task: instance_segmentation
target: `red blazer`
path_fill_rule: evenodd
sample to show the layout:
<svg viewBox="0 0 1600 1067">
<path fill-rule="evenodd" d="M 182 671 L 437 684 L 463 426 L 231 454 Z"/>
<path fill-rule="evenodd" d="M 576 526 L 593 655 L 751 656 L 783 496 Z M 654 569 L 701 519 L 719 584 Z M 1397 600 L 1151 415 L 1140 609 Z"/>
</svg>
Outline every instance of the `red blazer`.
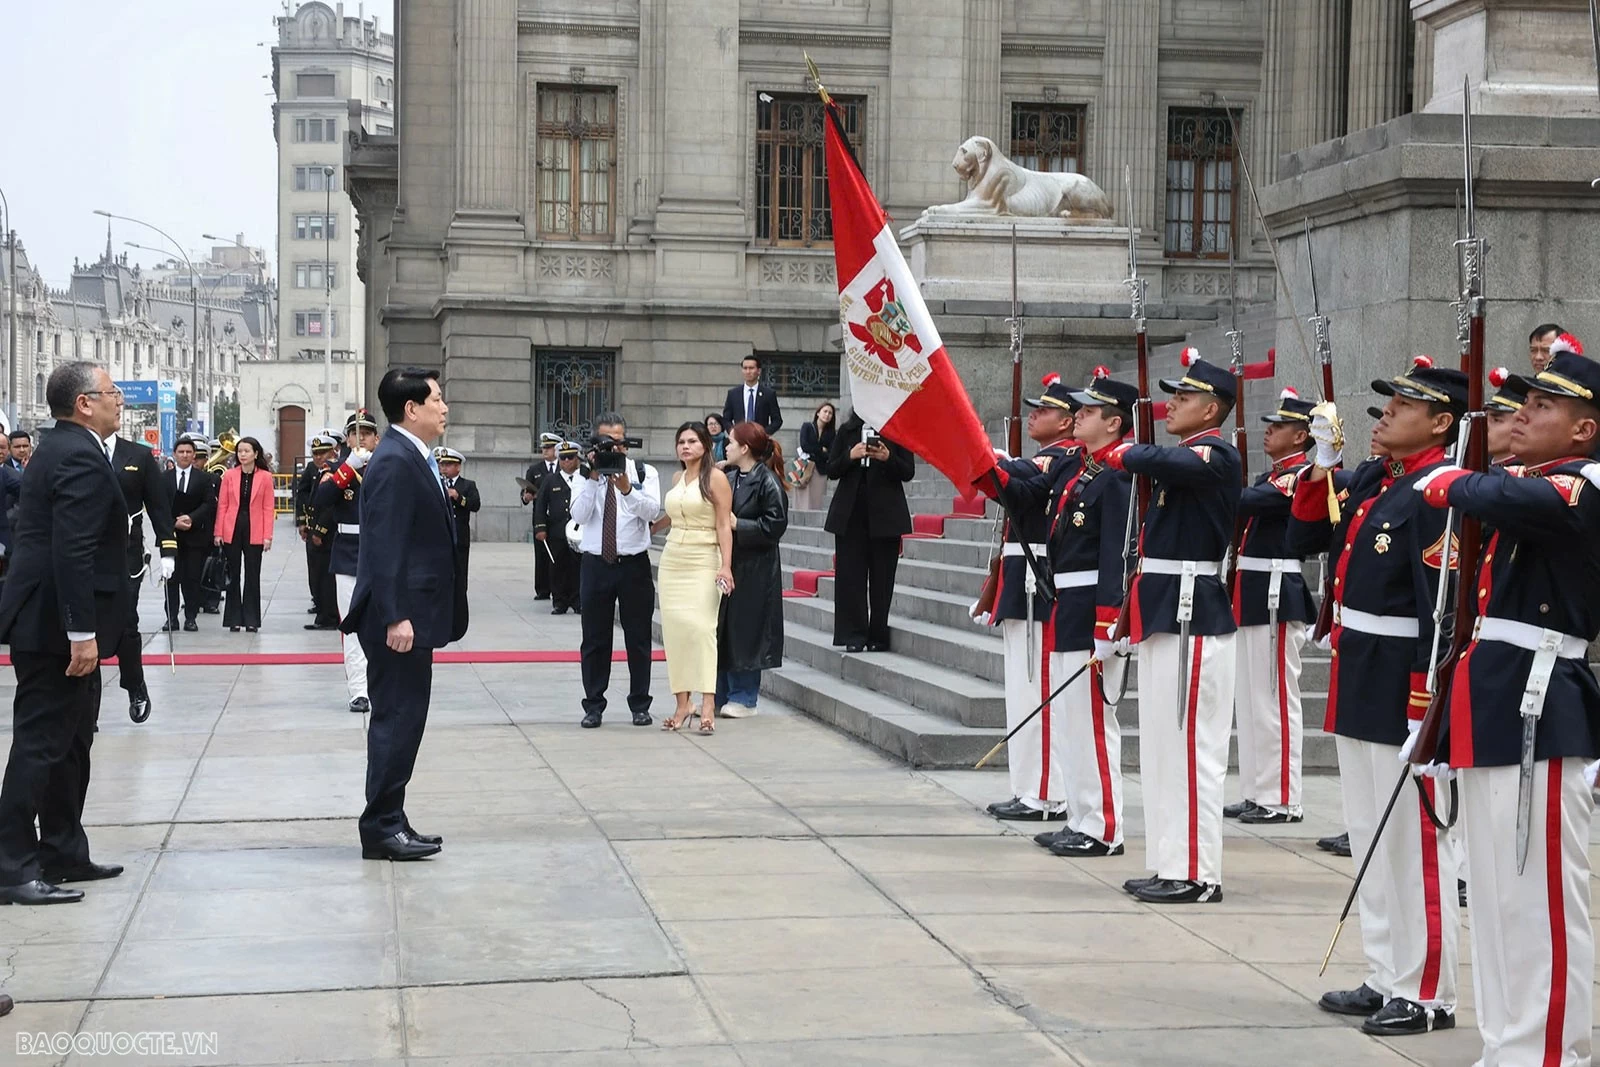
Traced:
<svg viewBox="0 0 1600 1067">
<path fill-rule="evenodd" d="M 274 521 L 275 493 L 272 474 L 258 466 L 253 476 L 250 503 L 250 545 L 262 545 L 271 538 Z M 231 543 L 239 511 L 242 469 L 235 467 L 225 471 L 222 476 L 213 535 L 220 538 L 224 544 Z"/>
</svg>

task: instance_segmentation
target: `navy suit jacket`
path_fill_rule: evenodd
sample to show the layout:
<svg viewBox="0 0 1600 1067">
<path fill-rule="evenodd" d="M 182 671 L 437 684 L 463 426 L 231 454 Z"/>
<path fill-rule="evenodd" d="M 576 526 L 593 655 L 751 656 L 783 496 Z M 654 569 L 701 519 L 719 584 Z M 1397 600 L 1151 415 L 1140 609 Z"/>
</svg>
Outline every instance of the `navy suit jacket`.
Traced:
<svg viewBox="0 0 1600 1067">
<path fill-rule="evenodd" d="M 783 421 L 776 394 L 764 384 L 758 384 L 754 408 L 754 421 L 771 434 L 775 433 L 782 427 Z M 745 420 L 745 392 L 747 387 L 742 384 L 729 389 L 725 399 L 722 419 L 725 430 L 730 429 L 734 423 Z"/>
<path fill-rule="evenodd" d="M 457 588 L 454 522 L 440 483 L 414 443 L 393 427 L 389 427 L 365 469 L 360 498 L 361 544 L 351 605 L 341 627 L 345 633 L 363 632 L 382 640 L 388 626 L 407 619 L 412 624 L 416 649 L 435 649 L 461 637 L 468 627 L 465 588 Z"/>
</svg>

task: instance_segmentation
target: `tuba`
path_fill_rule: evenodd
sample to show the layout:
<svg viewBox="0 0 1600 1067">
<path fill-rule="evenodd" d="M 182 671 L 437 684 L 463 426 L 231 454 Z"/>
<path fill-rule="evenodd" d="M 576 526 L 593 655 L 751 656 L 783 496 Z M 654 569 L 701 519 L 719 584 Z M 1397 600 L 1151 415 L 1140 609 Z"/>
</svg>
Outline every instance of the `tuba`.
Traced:
<svg viewBox="0 0 1600 1067">
<path fill-rule="evenodd" d="M 237 431 L 225 430 L 219 436 L 216 446 L 208 456 L 203 467 L 206 471 L 216 473 L 224 471 L 230 466 L 235 451 L 238 438 Z"/>
</svg>

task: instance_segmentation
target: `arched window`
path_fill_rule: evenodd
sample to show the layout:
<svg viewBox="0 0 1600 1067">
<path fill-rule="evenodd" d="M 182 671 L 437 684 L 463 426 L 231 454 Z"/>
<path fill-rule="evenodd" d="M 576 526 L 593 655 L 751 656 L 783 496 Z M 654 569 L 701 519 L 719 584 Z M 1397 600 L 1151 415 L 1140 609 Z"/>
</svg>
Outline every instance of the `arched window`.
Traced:
<svg viewBox="0 0 1600 1067">
<path fill-rule="evenodd" d="M 46 385 L 46 380 L 44 374 L 40 373 L 36 375 L 34 389 L 34 402 L 41 405 L 45 403 Z"/>
</svg>

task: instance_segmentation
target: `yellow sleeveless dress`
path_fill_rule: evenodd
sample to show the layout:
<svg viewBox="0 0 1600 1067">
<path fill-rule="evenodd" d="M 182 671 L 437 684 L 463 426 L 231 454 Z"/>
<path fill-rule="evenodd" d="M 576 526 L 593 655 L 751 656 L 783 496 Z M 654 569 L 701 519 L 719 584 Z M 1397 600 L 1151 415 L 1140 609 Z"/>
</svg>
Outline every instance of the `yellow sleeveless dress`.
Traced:
<svg viewBox="0 0 1600 1067">
<path fill-rule="evenodd" d="M 718 652 L 717 632 L 721 595 L 714 581 L 720 564 L 713 503 L 701 495 L 697 481 L 683 481 L 665 493 L 664 506 L 672 521 L 658 571 L 663 643 L 671 692 L 715 693 Z"/>
</svg>

